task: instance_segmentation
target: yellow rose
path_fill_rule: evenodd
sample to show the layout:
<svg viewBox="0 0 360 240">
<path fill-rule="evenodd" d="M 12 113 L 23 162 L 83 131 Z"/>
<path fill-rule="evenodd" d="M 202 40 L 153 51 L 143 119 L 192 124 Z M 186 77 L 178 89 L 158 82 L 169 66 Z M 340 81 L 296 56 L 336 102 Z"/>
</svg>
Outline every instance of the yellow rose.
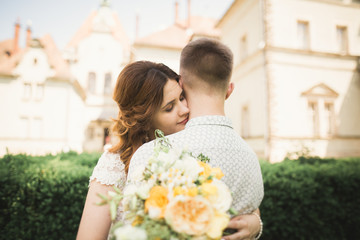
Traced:
<svg viewBox="0 0 360 240">
<path fill-rule="evenodd" d="M 221 179 L 224 175 L 220 168 L 214 167 L 216 168 L 213 168 L 209 165 L 203 162 L 199 161 L 199 165 L 204 169 L 203 172 L 200 173 L 200 175 L 204 176 L 206 178 L 210 176 L 211 175 L 215 176 L 217 179 Z"/>
<path fill-rule="evenodd" d="M 199 196 L 193 197 L 188 197 L 178 196 L 173 199 L 168 205 L 165 212 L 165 219 L 168 224 L 177 232 L 197 236 L 203 235 L 209 230 L 210 224 L 214 214 L 213 209 L 209 203 L 205 198 Z"/>
<path fill-rule="evenodd" d="M 212 239 L 220 239 L 222 235 L 223 231 L 227 226 L 229 222 L 230 216 L 225 213 L 221 213 L 215 210 L 215 213 L 210 224 L 210 227 L 206 234 Z"/>
<path fill-rule="evenodd" d="M 224 175 L 220 168 L 212 168 L 212 174 L 214 174 L 214 175 L 217 179 L 221 179 Z"/>
<path fill-rule="evenodd" d="M 174 196 L 181 195 L 185 195 L 186 194 L 186 190 L 183 188 L 179 186 L 178 186 L 174 188 L 173 193 L 174 191 Z"/>
<path fill-rule="evenodd" d="M 210 195 L 214 195 L 217 194 L 217 187 L 211 183 L 203 183 L 205 184 L 201 185 L 202 194 L 206 197 Z"/>
<path fill-rule="evenodd" d="M 168 191 L 167 189 L 161 186 L 155 186 L 150 190 L 149 194 L 149 198 L 145 200 L 145 211 L 148 212 L 150 208 L 157 208 L 160 210 L 160 214 L 159 217 L 162 218 L 164 217 L 165 209 L 168 203 L 169 202 L 167 197 Z"/>
<path fill-rule="evenodd" d="M 198 191 L 197 187 L 187 188 L 182 187 L 178 186 L 176 187 L 175 187 L 173 191 L 174 195 L 175 196 L 180 195 L 189 196 L 193 197 L 197 195 Z"/>
<path fill-rule="evenodd" d="M 187 194 L 187 195 L 191 197 L 195 197 L 198 193 L 198 191 L 197 187 L 191 187 L 193 188 L 189 188 Z"/>
<path fill-rule="evenodd" d="M 199 175 L 201 175 L 205 177 L 206 178 L 210 176 L 211 172 L 211 167 L 207 164 L 203 162 L 199 161 L 198 160 L 198 164 L 204 169 Z"/>
</svg>

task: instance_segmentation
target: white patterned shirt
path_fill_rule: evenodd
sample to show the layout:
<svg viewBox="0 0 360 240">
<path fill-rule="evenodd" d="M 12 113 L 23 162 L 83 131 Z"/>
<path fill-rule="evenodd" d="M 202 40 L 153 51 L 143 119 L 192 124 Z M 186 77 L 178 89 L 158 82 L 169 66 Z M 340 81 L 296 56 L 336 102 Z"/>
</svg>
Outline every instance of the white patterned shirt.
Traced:
<svg viewBox="0 0 360 240">
<path fill-rule="evenodd" d="M 186 125 L 184 130 L 174 134 L 166 136 L 170 141 L 173 147 L 182 149 L 185 148 L 191 152 L 196 156 L 201 153 L 210 158 L 210 165 L 213 167 L 220 167 L 224 174 L 223 180 L 229 187 L 233 195 L 233 202 L 232 207 L 242 213 L 249 213 L 259 207 L 264 195 L 263 183 L 260 165 L 255 153 L 235 131 L 232 126 L 230 119 L 224 116 L 203 116 L 191 119 Z M 136 169 L 141 169 L 146 165 L 147 161 L 153 153 L 154 143 L 153 141 L 143 145 L 136 151 L 131 160 L 127 179 L 132 181 L 136 174 Z"/>
</svg>

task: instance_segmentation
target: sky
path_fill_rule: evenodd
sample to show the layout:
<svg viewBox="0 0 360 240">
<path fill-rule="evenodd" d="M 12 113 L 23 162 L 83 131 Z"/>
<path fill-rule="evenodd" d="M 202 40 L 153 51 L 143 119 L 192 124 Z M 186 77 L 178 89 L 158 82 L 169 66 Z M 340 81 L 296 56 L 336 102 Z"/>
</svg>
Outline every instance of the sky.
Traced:
<svg viewBox="0 0 360 240">
<path fill-rule="evenodd" d="M 15 21 L 19 20 L 21 26 L 20 39 L 19 45 L 24 47 L 27 24 L 31 23 L 32 35 L 35 38 L 40 38 L 46 34 L 50 34 L 54 40 L 58 48 L 62 50 L 66 45 L 92 11 L 98 8 L 102 0 L 0 0 L 0 41 L 13 38 Z M 174 23 L 175 13 L 175 0 L 110 0 L 111 7 L 116 11 L 123 26 L 130 39 L 134 41 L 135 35 L 136 15 L 139 14 L 139 37 L 146 36 L 152 32 L 160 30 Z M 232 3 L 234 0 L 191 0 L 191 14 L 211 17 L 220 19 Z M 177 0 L 179 4 L 179 14 L 181 19 L 187 18 L 187 6 L 188 0 Z"/>
</svg>

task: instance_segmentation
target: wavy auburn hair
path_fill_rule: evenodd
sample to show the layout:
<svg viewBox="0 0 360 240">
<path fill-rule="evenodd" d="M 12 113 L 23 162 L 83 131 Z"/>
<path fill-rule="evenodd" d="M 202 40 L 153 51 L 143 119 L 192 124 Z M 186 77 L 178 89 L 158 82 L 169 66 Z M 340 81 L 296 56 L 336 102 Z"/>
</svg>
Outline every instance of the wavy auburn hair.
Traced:
<svg viewBox="0 0 360 240">
<path fill-rule="evenodd" d="M 131 157 L 138 147 L 153 139 L 153 134 L 149 131 L 154 131 L 152 124 L 153 117 L 160 107 L 163 100 L 163 90 L 165 85 L 169 79 L 179 81 L 179 75 L 165 65 L 146 61 L 138 61 L 127 65 L 121 72 L 118 77 L 114 91 L 113 100 L 118 104 L 119 112 L 117 119 L 113 119 L 115 123 L 112 131 L 120 138 L 120 141 L 108 150 L 113 153 L 120 153 L 120 157 L 124 164 L 126 173 L 128 172 Z"/>
</svg>

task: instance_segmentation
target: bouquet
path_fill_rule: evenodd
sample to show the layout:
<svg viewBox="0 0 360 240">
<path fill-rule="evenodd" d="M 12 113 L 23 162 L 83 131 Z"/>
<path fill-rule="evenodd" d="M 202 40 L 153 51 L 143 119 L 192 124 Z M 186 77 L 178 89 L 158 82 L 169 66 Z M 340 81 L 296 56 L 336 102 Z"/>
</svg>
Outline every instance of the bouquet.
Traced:
<svg viewBox="0 0 360 240">
<path fill-rule="evenodd" d="M 122 193 L 118 188 L 115 192 L 109 192 L 110 197 L 101 196 L 103 200 L 102 204 L 110 204 L 112 218 L 115 219 L 117 207 L 120 201 L 123 207 L 125 219 L 114 224 L 111 230 L 112 239 L 120 240 L 127 239 L 157 239 L 180 239 L 220 239 L 230 219 L 232 198 L 230 190 L 225 183 L 220 180 L 224 175 L 219 168 L 213 168 L 208 164 L 209 159 L 201 154 L 197 158 L 185 150 L 179 150 L 172 148 L 168 140 L 163 135 L 161 131 L 157 131 L 154 152 L 144 169 L 138 169 L 134 182 L 129 182 Z"/>
</svg>

